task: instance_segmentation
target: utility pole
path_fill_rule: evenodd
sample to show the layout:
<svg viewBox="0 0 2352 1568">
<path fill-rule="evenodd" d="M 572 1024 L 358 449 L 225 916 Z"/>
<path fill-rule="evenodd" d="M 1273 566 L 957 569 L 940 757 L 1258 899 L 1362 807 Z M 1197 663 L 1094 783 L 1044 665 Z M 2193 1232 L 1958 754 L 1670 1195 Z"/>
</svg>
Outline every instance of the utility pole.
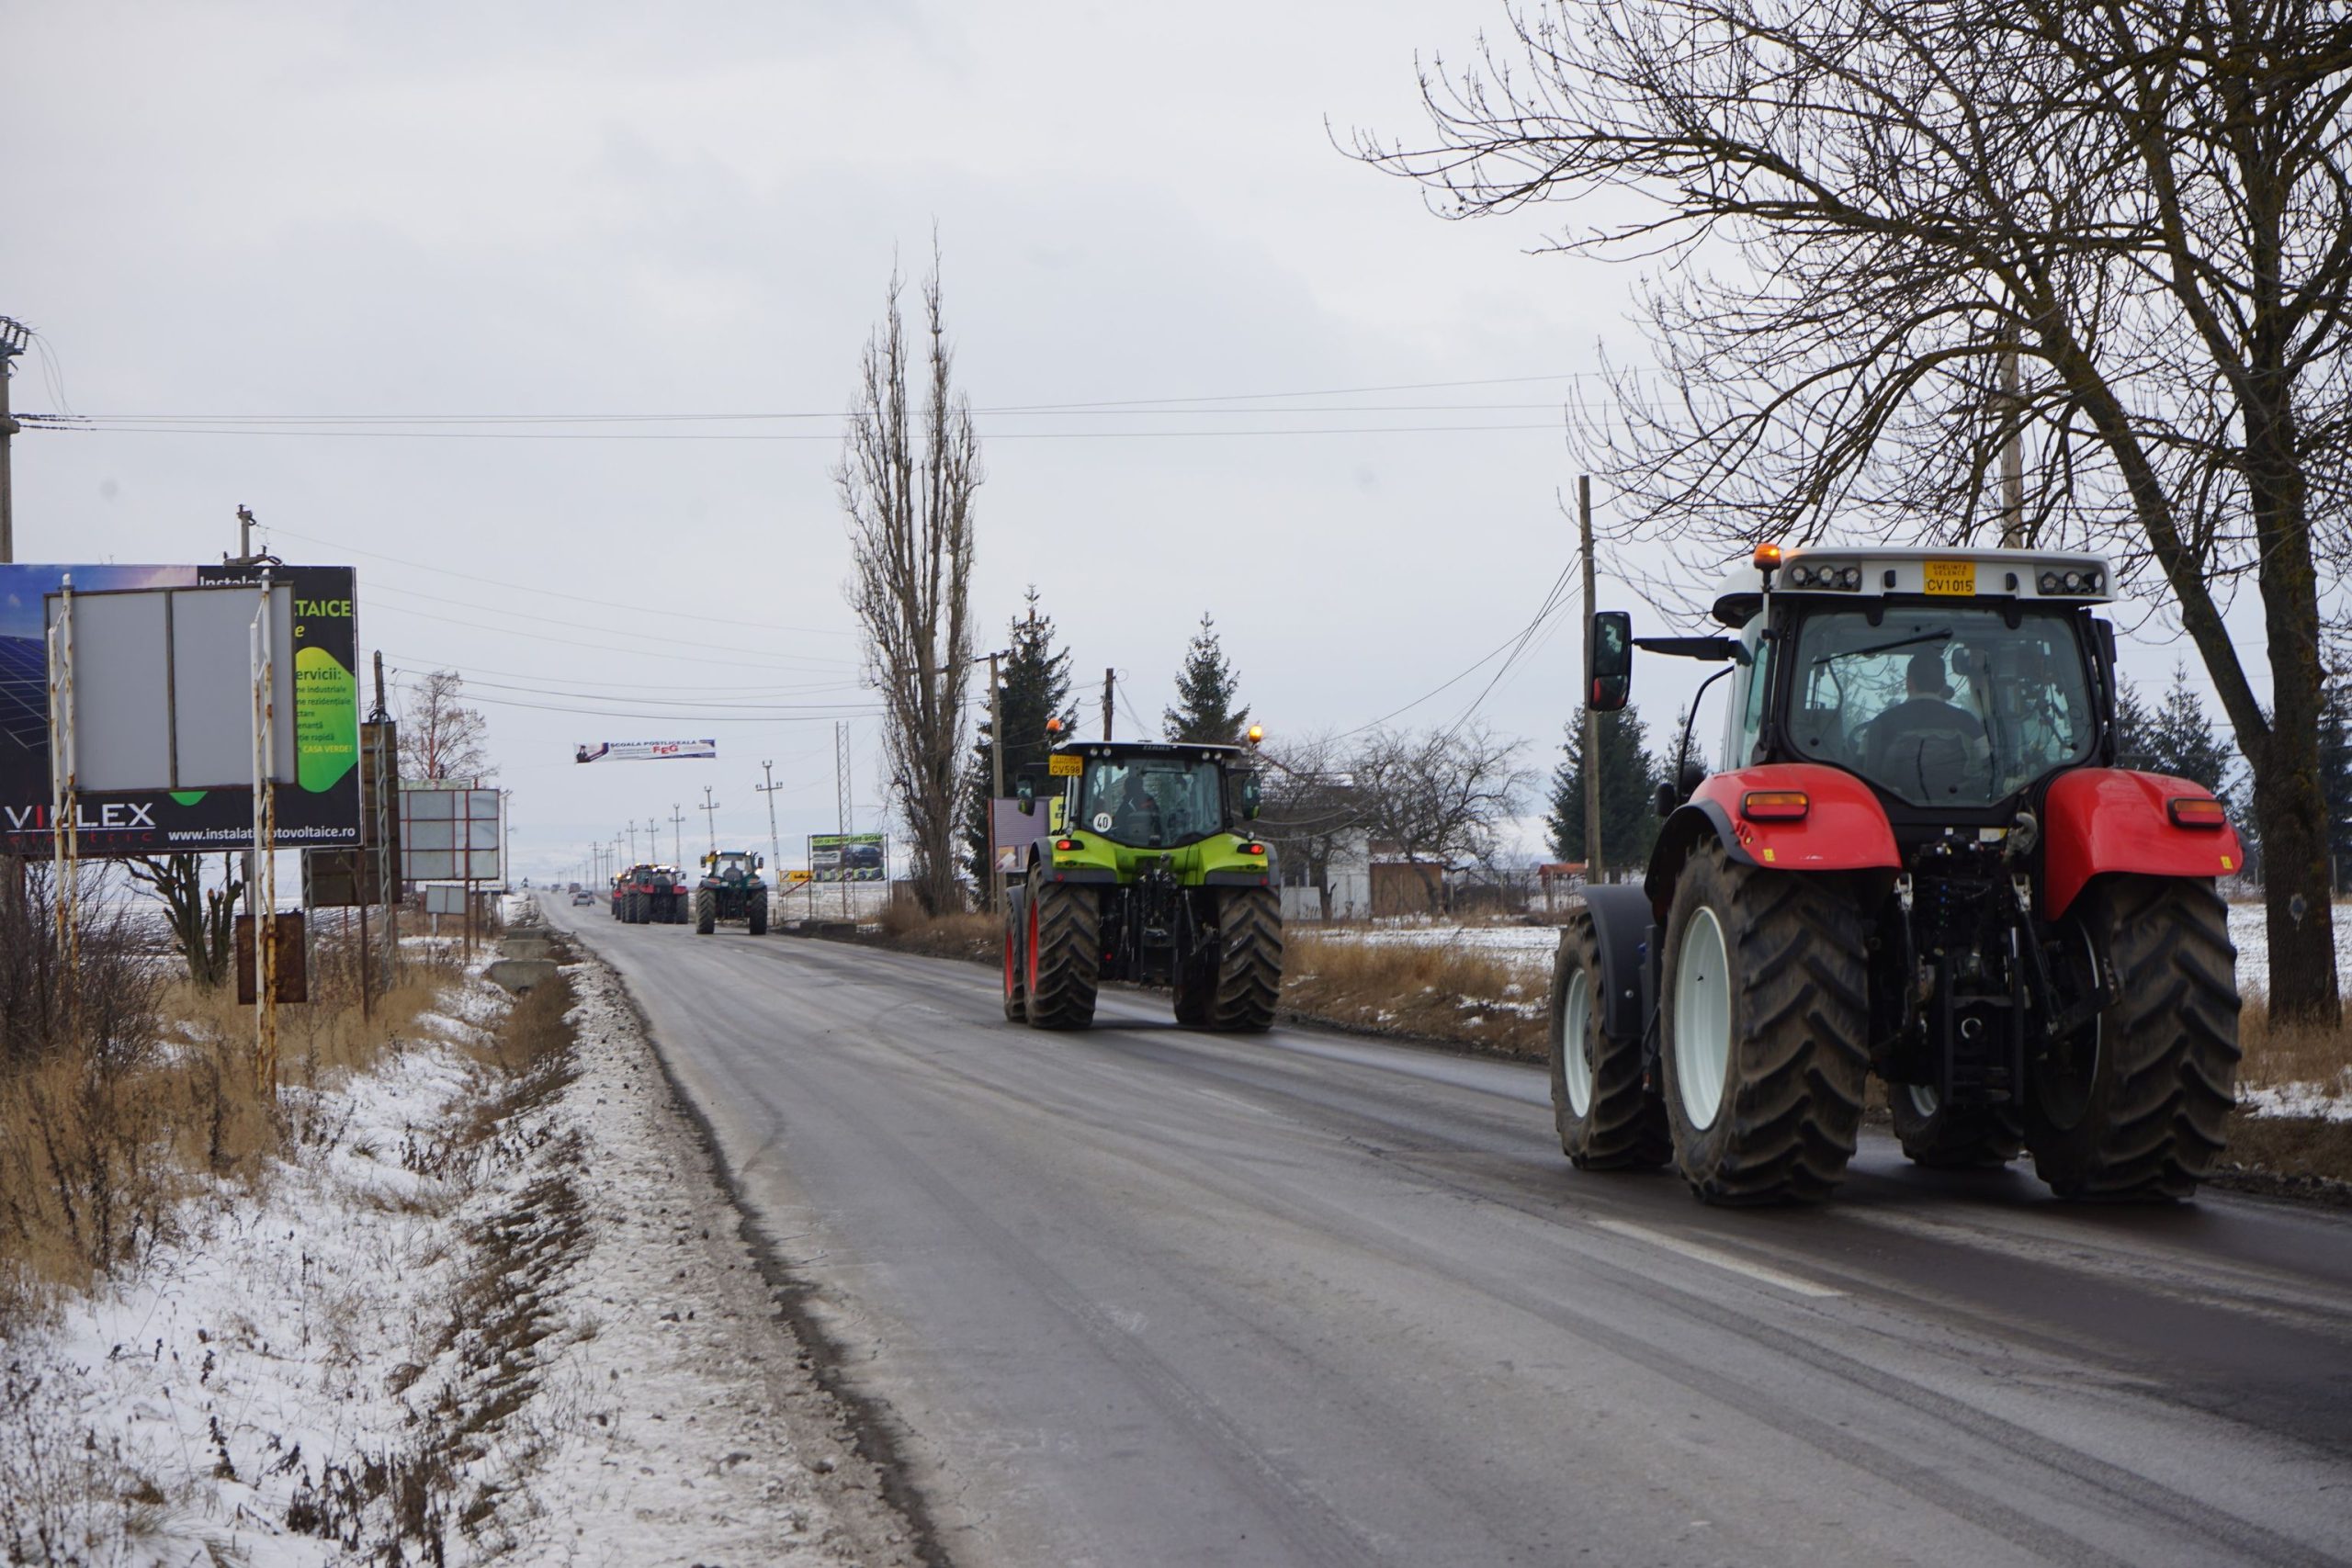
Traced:
<svg viewBox="0 0 2352 1568">
<path fill-rule="evenodd" d="M 842 840 L 837 848 L 836 869 L 842 890 L 842 915 L 845 920 L 849 919 L 851 910 L 846 843 L 851 818 L 851 761 L 849 730 L 846 721 L 836 720 L 837 830 Z"/>
<path fill-rule="evenodd" d="M 713 797 L 713 787 L 706 784 L 706 800 L 700 808 L 705 811 L 707 819 L 707 831 L 709 837 L 708 849 L 714 856 L 716 852 L 715 821 L 715 813 L 719 805 Z"/>
<path fill-rule="evenodd" d="M 658 818 L 649 818 L 647 826 L 647 852 L 649 859 L 653 855 L 658 854 L 658 831 L 659 822 Z"/>
<path fill-rule="evenodd" d="M 2003 489 L 2001 541 L 2004 547 L 2017 548 L 2025 547 L 2023 458 L 2022 446 L 2022 405 L 2017 329 L 2013 325 L 2003 328 L 2004 350 L 2000 357 L 2000 394 L 1998 402 L 2003 421 L 2009 425 L 2000 454 Z"/>
<path fill-rule="evenodd" d="M 683 866 L 682 831 L 683 828 L 683 811 L 681 803 L 673 803 L 673 855 L 678 864 Z"/>
<path fill-rule="evenodd" d="M 1600 753 L 1599 716 L 1592 703 L 1591 658 L 1591 625 L 1596 607 L 1596 567 L 1594 562 L 1589 475 L 1578 475 L 1577 491 L 1586 628 L 1586 653 L 1583 755 L 1584 811 L 1588 886 L 1606 879 L 1600 834 Z"/>
<path fill-rule="evenodd" d="M 1106 668 L 1102 703 L 1102 739 L 1107 742 L 1113 739 L 1113 729 L 1115 668 Z"/>
<path fill-rule="evenodd" d="M 9 388 L 16 358 L 26 350 L 30 330 L 11 318 L 0 317 L 0 564 L 14 562 L 11 452 L 12 438 L 22 428 L 10 412 Z"/>
<path fill-rule="evenodd" d="M 781 862 L 774 795 L 780 787 L 773 783 L 772 760 L 763 760 L 764 784 L 756 787 L 765 797 L 771 822 L 771 846 L 770 871 L 772 878 L 781 876 Z"/>
<path fill-rule="evenodd" d="M 630 859 L 633 864 L 637 863 L 636 835 L 637 829 L 633 818 L 628 821 L 626 830 L 628 835 Z"/>
</svg>

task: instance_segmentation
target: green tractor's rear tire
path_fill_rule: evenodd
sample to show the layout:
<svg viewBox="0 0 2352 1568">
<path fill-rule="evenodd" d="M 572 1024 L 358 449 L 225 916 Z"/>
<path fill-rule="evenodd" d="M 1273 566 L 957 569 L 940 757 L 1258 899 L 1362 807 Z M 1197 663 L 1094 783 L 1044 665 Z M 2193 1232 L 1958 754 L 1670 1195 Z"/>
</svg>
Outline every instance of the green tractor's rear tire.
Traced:
<svg viewBox="0 0 2352 1568">
<path fill-rule="evenodd" d="M 1887 1087 L 1889 1106 L 1896 1135 L 1906 1156 L 1923 1168 L 1950 1169 L 2000 1168 L 2018 1157 L 2023 1146 L 2023 1131 L 2019 1113 L 2012 1104 L 1956 1108 L 1944 1105 L 1932 1086 L 1891 1083 Z"/>
<path fill-rule="evenodd" d="M 754 936 L 765 935 L 768 926 L 768 904 L 764 891 L 750 895 L 747 903 L 747 924 L 748 933 Z"/>
<path fill-rule="evenodd" d="M 1014 887 L 1006 890 L 1006 913 L 1003 934 L 1003 1012 L 1007 1022 L 1027 1023 L 1025 978 L 1026 969 L 1025 947 L 1023 939 L 1026 918 L 1027 897 L 1026 887 Z"/>
<path fill-rule="evenodd" d="M 1709 843 L 1687 860 L 1675 886 L 1665 942 L 1661 998 L 1661 1066 L 1677 1167 L 1702 1202 L 1731 1205 L 1822 1201 L 1839 1184 L 1856 1147 L 1868 1069 L 1865 935 L 1860 901 L 1845 879 L 1826 874 L 1791 873 L 1734 863 L 1719 844 Z"/>
<path fill-rule="evenodd" d="M 1605 1029 L 1607 982 L 1601 971 L 1597 937 L 1589 913 L 1577 912 L 1565 925 L 1555 958 L 1547 1017 L 1552 1097 L 1563 1151 L 1578 1169 L 1658 1168 L 1673 1158 L 1672 1136 L 1664 1102 L 1644 1080 L 1641 1037 L 1611 1035 Z"/>
<path fill-rule="evenodd" d="M 1032 1027 L 1054 1030 L 1083 1029 L 1091 1025 L 1095 1009 L 1101 964 L 1100 901 L 1092 886 L 1046 881 L 1033 871 L 1027 892 L 1023 938 L 1025 1020 Z"/>
<path fill-rule="evenodd" d="M 2120 874 L 2101 878 L 2080 895 L 2062 923 L 2082 979 L 2095 961 L 2112 977 L 2112 998 L 2099 1016 L 2029 1068 L 2024 1132 L 2039 1176 L 2063 1198 L 2115 1201 L 2176 1201 L 2190 1197 L 2225 1148 L 2227 1122 L 2234 1099 L 2240 1005 L 2223 904 L 2208 880 Z"/>
<path fill-rule="evenodd" d="M 1207 1025 L 1219 1032 L 1262 1032 L 1272 1025 L 1279 1000 L 1283 957 L 1283 936 L 1278 891 L 1272 888 L 1227 888 L 1218 897 L 1218 936 L 1215 955 L 1215 989 L 1207 1000 Z"/>
<path fill-rule="evenodd" d="M 707 889 L 701 889 L 695 894 L 695 927 L 697 934 L 707 935 L 714 933 L 717 915 L 717 902 L 715 894 Z"/>
</svg>

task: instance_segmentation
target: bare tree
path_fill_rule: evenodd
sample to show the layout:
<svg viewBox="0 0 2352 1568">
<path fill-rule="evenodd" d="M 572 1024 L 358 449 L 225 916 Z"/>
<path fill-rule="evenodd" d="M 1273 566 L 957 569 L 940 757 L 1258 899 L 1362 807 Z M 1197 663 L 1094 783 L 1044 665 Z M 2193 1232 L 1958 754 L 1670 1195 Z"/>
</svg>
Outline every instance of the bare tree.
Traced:
<svg viewBox="0 0 2352 1568">
<path fill-rule="evenodd" d="M 1331 919 L 1335 914 L 1331 875 L 1335 864 L 1364 832 L 1356 788 L 1339 742 L 1327 735 L 1306 735 L 1266 745 L 1261 752 L 1263 805 L 1256 831 L 1272 847 L 1278 870 L 1299 870 L 1306 885 L 1318 891 L 1323 919 Z"/>
<path fill-rule="evenodd" d="M 1444 867 L 1457 863 L 1491 861 L 1498 822 L 1514 812 L 1534 780 L 1520 763 L 1524 743 L 1500 737 L 1475 719 L 1447 729 L 1419 733 L 1374 729 L 1359 747 L 1350 767 L 1362 821 L 1372 840 L 1387 843 L 1410 865 L 1432 868 L 1436 874 L 1424 872 L 1433 913 L 1444 907 Z"/>
<path fill-rule="evenodd" d="M 849 526 L 856 570 L 849 592 L 864 629 L 867 679 L 883 698 L 885 755 L 892 790 L 913 847 L 913 884 L 922 908 L 933 915 L 963 907 L 954 856 L 957 785 L 973 643 L 967 597 L 973 553 L 972 497 L 983 475 L 968 401 L 952 384 L 952 353 L 944 334 L 937 254 L 922 289 L 929 338 L 923 407 L 919 416 L 910 409 L 907 384 L 909 349 L 898 304 L 902 282 L 893 272 L 886 317 L 864 352 L 859 392 L 833 476 Z"/>
<path fill-rule="evenodd" d="M 426 672 L 408 693 L 398 734 L 401 777 L 414 779 L 488 778 L 495 773 L 486 750 L 486 721 L 479 710 L 462 705 L 463 680 L 456 671 L 442 670 Z"/>
<path fill-rule="evenodd" d="M 1626 496 L 1634 529 L 1679 541 L 1688 569 L 1771 537 L 2003 537 L 2118 554 L 2127 579 L 2160 576 L 2212 680 L 2254 779 L 2254 817 L 2267 852 L 2273 1010 L 2284 1016 L 2338 1018 L 2328 898 L 2324 808 L 2319 775 L 2320 576 L 2352 554 L 2345 498 L 2352 434 L 2346 348 L 2352 346 L 2352 17 L 2328 0 L 2240 5 L 2210 0 L 1552 0 L 1509 9 L 1510 36 L 1452 73 L 1440 61 L 1421 79 L 1436 137 L 1418 147 L 1359 139 L 1362 154 L 1427 184 L 1445 215 L 1468 218 L 1554 200 L 1629 217 L 1558 236 L 1558 250 L 1657 261 L 1643 311 L 1657 368 L 1613 375 L 1611 401 L 1573 417 L 1592 458 Z M 2223 623 L 2233 592 L 2250 581 L 2263 603 L 2268 706 Z M 2035 457 L 2030 500 L 2010 515 L 1991 476 L 2013 438 Z"/>
<path fill-rule="evenodd" d="M 202 857 L 194 853 L 179 853 L 160 857 L 135 857 L 125 862 L 131 879 L 148 886 L 164 906 L 166 919 L 193 982 L 205 988 L 218 987 L 229 978 L 235 914 L 244 886 L 236 855 L 223 854 L 220 884 L 208 889 L 202 874 Z"/>
</svg>

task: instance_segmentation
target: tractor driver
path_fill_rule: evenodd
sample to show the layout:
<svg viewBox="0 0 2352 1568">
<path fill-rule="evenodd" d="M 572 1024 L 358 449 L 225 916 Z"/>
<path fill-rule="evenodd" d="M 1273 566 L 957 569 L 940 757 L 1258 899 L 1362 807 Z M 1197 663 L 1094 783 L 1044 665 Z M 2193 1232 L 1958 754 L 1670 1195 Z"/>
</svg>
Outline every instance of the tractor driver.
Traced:
<svg viewBox="0 0 2352 1568">
<path fill-rule="evenodd" d="M 1941 649 L 1928 649 L 1914 653 L 1905 669 L 1905 699 L 1886 709 L 1865 726 L 1865 772 L 1906 791 L 1916 775 L 1922 794 L 1931 788 L 1930 779 L 1950 784 L 1970 756 L 1983 756 L 1985 731 L 1978 717 L 1951 702 Z"/>
<path fill-rule="evenodd" d="M 1114 821 L 1110 836 L 1124 843 L 1159 842 L 1164 836 L 1162 813 L 1159 803 L 1145 786 L 1142 772 L 1138 769 L 1127 772 L 1114 814 Z"/>
</svg>

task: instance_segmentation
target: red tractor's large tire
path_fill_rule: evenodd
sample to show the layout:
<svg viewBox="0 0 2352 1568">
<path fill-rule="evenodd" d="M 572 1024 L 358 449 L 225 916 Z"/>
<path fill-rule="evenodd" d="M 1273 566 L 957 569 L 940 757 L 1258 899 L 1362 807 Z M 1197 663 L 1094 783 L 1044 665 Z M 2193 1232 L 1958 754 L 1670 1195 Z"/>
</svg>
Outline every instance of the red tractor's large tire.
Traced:
<svg viewBox="0 0 2352 1568">
<path fill-rule="evenodd" d="M 1027 908 L 1026 887 L 1008 888 L 1005 894 L 1006 908 L 1003 933 L 1003 1010 L 1006 1021 L 1026 1024 L 1026 961 L 1023 939 Z"/>
<path fill-rule="evenodd" d="M 1956 1108 L 1944 1104 L 1930 1086 L 1890 1083 L 1887 1087 L 1890 1111 L 1897 1138 L 1907 1158 L 1926 1168 L 1949 1169 L 1999 1168 L 2018 1157 L 2024 1143 L 2020 1111 L 2013 1104 Z"/>
<path fill-rule="evenodd" d="M 1025 1021 L 1035 1028 L 1060 1030 L 1090 1027 L 1095 1009 L 1102 956 L 1099 897 L 1093 886 L 1046 881 L 1034 873 L 1028 884 L 1023 937 Z"/>
<path fill-rule="evenodd" d="M 2190 1197 L 2223 1151 L 2238 1061 L 2239 999 L 2224 907 L 2209 880 L 2120 874 L 2100 878 L 2080 894 L 2063 922 L 2064 938 L 2079 978 L 2094 961 L 2109 975 L 2112 1000 L 2096 1021 L 2030 1065 L 2024 1134 L 2039 1176 L 2062 1198 L 2105 1200 L 2179 1200 Z"/>
<path fill-rule="evenodd" d="M 695 895 L 695 933 L 702 935 L 714 934 L 717 915 L 717 897 L 713 889 L 698 889 Z"/>
<path fill-rule="evenodd" d="M 1597 937 L 1589 913 L 1577 912 L 1565 925 L 1555 958 L 1547 1018 L 1552 1097 L 1563 1151 L 1578 1169 L 1657 1168 L 1673 1158 L 1672 1136 L 1663 1100 L 1644 1080 L 1641 1037 L 1611 1035 L 1604 1028 L 1607 982 L 1601 971 Z"/>
<path fill-rule="evenodd" d="M 1839 1184 L 1856 1146 L 1868 1068 L 1865 929 L 1860 898 L 1842 876 L 1740 866 L 1712 842 L 1690 857 L 1677 879 L 1666 932 L 1661 997 L 1664 1094 L 1678 1168 L 1702 1201 L 1731 1205 L 1822 1201 Z"/>
<path fill-rule="evenodd" d="M 622 901 L 623 908 L 621 918 L 625 923 L 641 923 L 643 895 L 637 891 L 632 890 L 625 894 Z"/>
<path fill-rule="evenodd" d="M 1278 890 L 1272 888 L 1227 888 L 1218 894 L 1218 934 L 1215 953 L 1214 990 L 1207 998 L 1206 1025 L 1220 1032 L 1261 1032 L 1272 1026 L 1280 995 L 1283 955 L 1283 935 Z"/>
</svg>

